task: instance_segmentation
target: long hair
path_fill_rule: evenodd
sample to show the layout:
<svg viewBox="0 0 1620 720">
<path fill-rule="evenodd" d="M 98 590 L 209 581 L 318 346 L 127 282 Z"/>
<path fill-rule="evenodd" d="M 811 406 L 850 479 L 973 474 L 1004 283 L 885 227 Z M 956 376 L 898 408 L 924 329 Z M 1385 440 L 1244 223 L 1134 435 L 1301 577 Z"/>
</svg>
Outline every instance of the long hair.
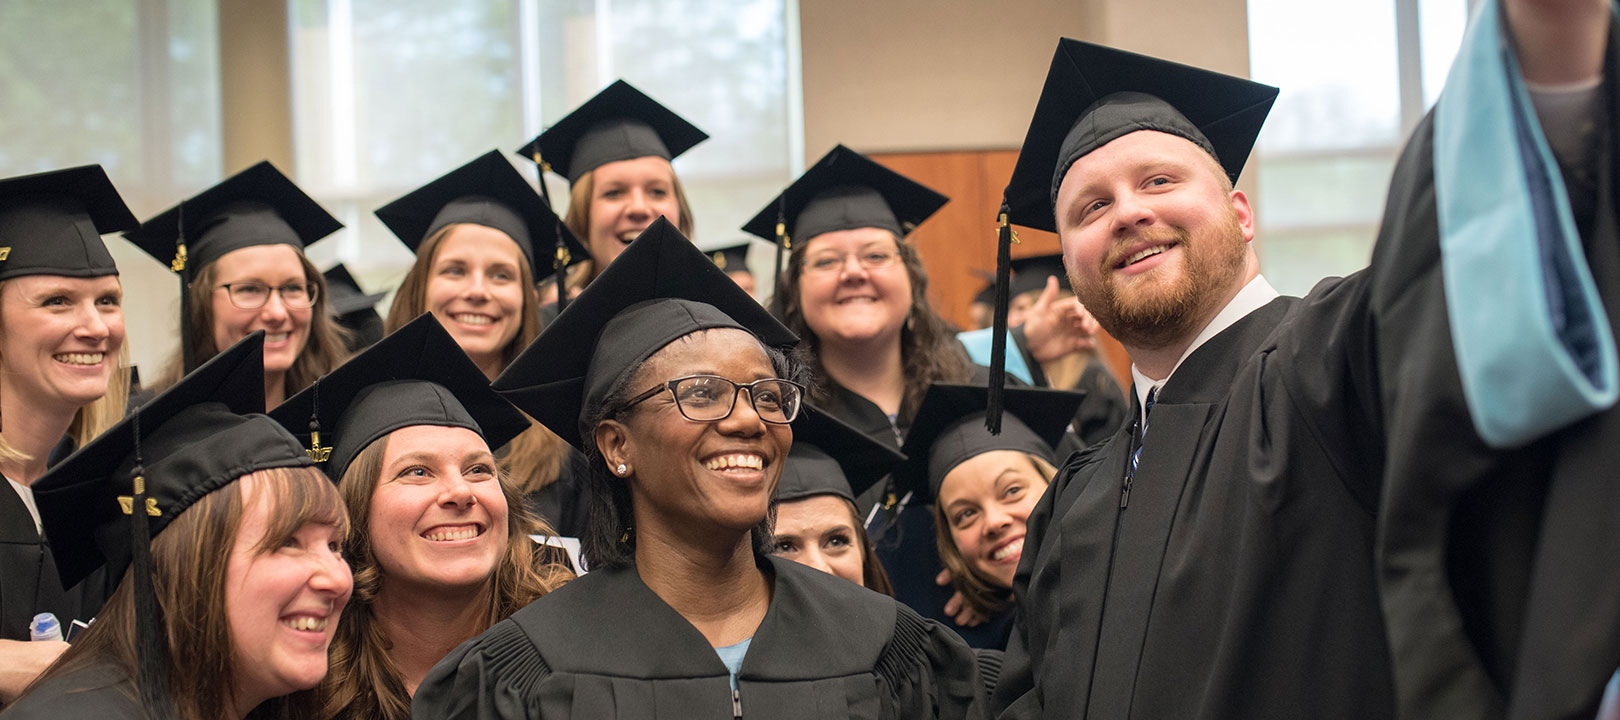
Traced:
<svg viewBox="0 0 1620 720">
<path fill-rule="evenodd" d="M 580 175 L 570 187 L 569 200 L 564 220 L 565 226 L 585 245 L 589 246 L 590 210 L 591 200 L 594 189 L 594 169 Z M 671 167 L 671 181 L 680 216 L 675 226 L 688 239 L 693 237 L 695 223 L 687 196 L 678 177 Z M 566 273 L 566 289 L 584 289 L 600 272 L 591 258 L 569 267 Z"/>
<path fill-rule="evenodd" d="M 936 383 L 963 383 L 970 378 L 970 361 L 951 328 L 932 308 L 927 298 L 927 274 L 917 250 L 896 235 L 895 241 L 911 285 L 910 310 L 901 331 L 900 344 L 902 368 L 905 384 L 899 416 L 906 419 L 914 414 L 929 386 Z M 811 374 L 816 382 L 812 387 L 812 398 L 818 402 L 829 400 L 825 384 L 828 378 L 820 358 L 820 340 L 807 323 L 800 300 L 800 287 L 807 248 L 813 243 L 812 239 L 794 247 L 771 301 L 771 311 L 790 329 L 801 338 L 802 346 L 807 349 Z"/>
<path fill-rule="evenodd" d="M 153 586 L 162 619 L 163 661 L 167 664 L 176 716 L 182 720 L 212 720 L 235 712 L 232 694 L 237 675 L 225 596 L 226 569 L 244 513 L 244 483 L 253 482 L 252 500 L 268 504 L 269 527 L 253 552 L 266 553 L 283 545 L 301 527 L 310 522 L 346 527 L 345 511 L 334 486 L 318 469 L 306 467 L 259 470 L 202 497 L 152 540 Z M 30 690 L 55 677 L 65 676 L 99 665 L 111 665 L 132 680 L 138 676 L 135 608 L 132 578 L 126 573 L 94 622 L 63 655 L 32 683 Z M 315 691 L 304 690 L 267 701 L 250 713 L 249 718 L 315 718 L 318 705 Z"/>
<path fill-rule="evenodd" d="M 343 363 L 348 357 L 348 331 L 338 325 L 327 311 L 328 293 L 324 276 L 308 259 L 302 251 L 295 248 L 306 282 L 318 286 L 316 301 L 311 310 L 309 332 L 305 345 L 286 373 L 284 396 L 289 398 Z M 212 300 L 218 274 L 216 262 L 200 267 L 188 287 L 182 289 L 188 296 L 191 317 L 183 318 L 181 333 L 194 349 L 196 363 L 200 365 L 222 351 L 214 342 Z M 183 351 L 177 349 L 160 384 L 164 387 L 173 386 L 184 374 Z"/>
<path fill-rule="evenodd" d="M 123 418 L 126 412 L 130 387 L 130 351 L 127 339 L 121 345 L 118 356 L 118 364 L 111 374 L 104 395 L 76 410 L 66 435 L 72 439 L 76 447 L 82 447 Z M 0 462 L 25 462 L 31 458 L 10 444 L 0 435 Z M 6 282 L 0 281 L 0 297 Z M 5 360 L 0 357 L 0 365 Z"/>
<path fill-rule="evenodd" d="M 531 427 L 509 442 L 501 454 L 501 459 L 521 495 L 529 495 L 556 481 L 567 453 L 567 446 L 560 438 L 531 419 Z M 429 310 L 427 294 L 438 252 L 445 238 L 461 223 L 447 226 L 432 234 L 418 247 L 417 258 L 399 286 L 385 322 L 385 333 L 392 333 Z M 540 334 L 539 299 L 530 265 L 520 251 L 519 260 L 520 287 L 524 293 L 518 331 L 501 352 L 502 370 Z"/>
<path fill-rule="evenodd" d="M 640 377 L 646 361 L 623 374 L 625 380 L 611 390 L 600 405 L 582 408 L 582 427 L 590 429 L 584 432 L 584 472 L 590 504 L 585 530 L 581 538 L 581 552 L 591 570 L 628 566 L 633 563 L 635 547 L 635 520 L 630 483 L 634 478 L 619 478 L 608 471 L 607 464 L 594 438 L 594 429 L 605 420 L 621 420 L 628 410 L 624 405 L 634 387 L 644 385 L 646 379 Z M 802 383 L 806 375 L 802 358 L 796 353 L 787 353 L 765 346 L 775 372 L 782 378 Z M 752 547 L 757 558 L 771 554 L 777 502 L 773 499 L 764 518 L 751 529 Z"/>
<path fill-rule="evenodd" d="M 943 503 L 934 504 L 934 518 L 936 533 L 936 543 L 942 564 L 951 572 L 953 587 L 975 611 L 988 616 L 1005 610 L 1013 605 L 1014 601 L 1009 588 L 1000 587 L 985 577 L 963 557 L 952 536 Z M 1049 484 L 1056 475 L 1056 468 L 1044 458 L 1026 453 L 1025 455 L 1043 479 Z"/>
<path fill-rule="evenodd" d="M 850 513 L 851 520 L 859 544 L 863 562 L 863 586 L 893 598 L 894 594 L 893 584 L 876 553 L 865 526 L 854 503 L 844 498 L 839 498 Z"/>
<path fill-rule="evenodd" d="M 409 719 L 411 697 L 389 654 L 393 644 L 374 615 L 374 604 L 385 583 L 387 573 L 377 559 L 370 540 L 369 507 L 384 467 L 387 436 L 363 449 L 342 476 L 337 488 L 350 513 L 353 526 L 343 549 L 354 571 L 354 593 L 342 616 L 330 650 L 328 675 L 320 688 L 324 717 Z M 571 579 L 573 574 L 559 565 L 538 562 L 537 547 L 530 534 L 551 534 L 549 527 L 529 512 L 503 471 L 497 479 L 508 507 L 506 546 L 490 578 L 486 605 L 477 632 L 484 630 Z"/>
</svg>

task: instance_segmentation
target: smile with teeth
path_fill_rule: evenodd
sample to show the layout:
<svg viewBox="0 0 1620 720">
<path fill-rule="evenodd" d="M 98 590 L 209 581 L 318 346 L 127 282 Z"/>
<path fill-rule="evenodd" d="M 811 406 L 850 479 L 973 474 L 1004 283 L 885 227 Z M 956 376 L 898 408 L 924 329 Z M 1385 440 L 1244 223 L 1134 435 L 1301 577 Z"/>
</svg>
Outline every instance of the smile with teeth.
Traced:
<svg viewBox="0 0 1620 720">
<path fill-rule="evenodd" d="M 104 353 L 61 353 L 53 356 L 53 359 L 64 364 L 90 366 L 100 364 L 104 358 Z"/>
<path fill-rule="evenodd" d="M 1117 267 L 1122 268 L 1135 264 L 1149 257 L 1162 253 L 1170 249 L 1175 246 L 1172 244 L 1155 246 L 1142 249 L 1125 258 Z"/>
<path fill-rule="evenodd" d="M 281 333 L 268 333 L 265 335 L 264 342 L 268 344 L 283 342 L 290 338 L 290 332 L 285 332 Z"/>
<path fill-rule="evenodd" d="M 481 528 L 476 525 L 466 525 L 462 526 L 448 526 L 433 528 L 421 535 L 430 541 L 441 542 L 457 541 L 475 538 L 482 534 Z"/>
<path fill-rule="evenodd" d="M 618 237 L 622 243 L 629 244 L 638 238 L 642 231 L 639 230 L 620 233 Z"/>
<path fill-rule="evenodd" d="M 1021 554 L 1022 547 L 1024 546 L 1024 539 L 1020 538 L 995 550 L 991 555 L 992 561 L 1000 561 Z"/>
<path fill-rule="evenodd" d="M 321 631 L 325 629 L 328 623 L 328 618 L 318 618 L 310 616 L 298 616 L 296 617 L 281 619 L 281 624 L 290 628 L 303 631 Z"/>
<path fill-rule="evenodd" d="M 763 459 L 760 455 L 746 453 L 719 455 L 705 462 L 704 465 L 707 469 L 724 471 L 731 470 L 763 470 Z"/>
<path fill-rule="evenodd" d="M 451 316 L 454 320 L 460 323 L 477 326 L 485 326 L 493 324 L 494 318 L 485 315 L 468 313 L 462 313 Z"/>
</svg>

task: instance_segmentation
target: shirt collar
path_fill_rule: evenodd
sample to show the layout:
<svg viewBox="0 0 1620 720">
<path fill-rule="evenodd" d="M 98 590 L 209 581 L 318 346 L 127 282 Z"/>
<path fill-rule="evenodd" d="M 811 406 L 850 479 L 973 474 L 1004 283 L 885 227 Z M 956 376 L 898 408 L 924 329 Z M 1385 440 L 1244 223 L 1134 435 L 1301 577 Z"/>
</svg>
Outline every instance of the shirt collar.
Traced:
<svg viewBox="0 0 1620 720">
<path fill-rule="evenodd" d="M 1250 313 L 1266 305 L 1281 295 L 1259 274 L 1245 285 L 1201 331 L 1180 357 L 1169 375 L 1159 380 L 1152 380 L 1140 372 L 1133 362 L 1131 373 L 1139 407 L 1145 407 L 1147 394 L 1151 389 L 1162 387 L 1186 359 L 1203 344 Z"/>
</svg>

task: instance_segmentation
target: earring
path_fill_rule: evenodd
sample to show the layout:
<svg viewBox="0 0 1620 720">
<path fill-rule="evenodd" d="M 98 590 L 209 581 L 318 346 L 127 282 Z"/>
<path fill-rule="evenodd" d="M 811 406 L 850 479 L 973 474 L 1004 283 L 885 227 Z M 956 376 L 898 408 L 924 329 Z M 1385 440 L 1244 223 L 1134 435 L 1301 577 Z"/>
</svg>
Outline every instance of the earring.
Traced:
<svg viewBox="0 0 1620 720">
<path fill-rule="evenodd" d="M 622 463 L 617 466 L 615 470 L 617 475 L 622 477 L 622 476 L 626 475 L 628 470 L 627 465 Z"/>
</svg>

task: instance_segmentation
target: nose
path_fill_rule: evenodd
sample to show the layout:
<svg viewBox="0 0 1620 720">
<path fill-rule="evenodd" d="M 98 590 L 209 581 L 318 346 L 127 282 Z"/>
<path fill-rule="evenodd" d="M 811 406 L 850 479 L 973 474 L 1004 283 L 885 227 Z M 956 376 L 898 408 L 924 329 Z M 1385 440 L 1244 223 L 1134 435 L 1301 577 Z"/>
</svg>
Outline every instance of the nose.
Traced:
<svg viewBox="0 0 1620 720">
<path fill-rule="evenodd" d="M 81 306 L 81 320 L 74 334 L 81 339 L 99 341 L 107 338 L 110 334 L 110 327 L 102 312 L 91 301 Z"/>
<path fill-rule="evenodd" d="M 1149 225 L 1154 221 L 1152 207 L 1134 192 L 1125 191 L 1119 193 L 1114 200 L 1113 214 L 1115 234 L 1124 235 L 1135 232 L 1138 227 Z"/>
<path fill-rule="evenodd" d="M 755 437 L 764 434 L 766 425 L 753 406 L 751 391 L 739 387 L 734 399 L 731 413 L 716 424 L 722 434 Z M 748 397 L 744 398 L 746 392 Z"/>
<path fill-rule="evenodd" d="M 481 302 L 486 300 L 490 297 L 487 276 L 482 272 L 473 272 L 468 275 L 470 279 L 467 285 L 466 299 L 473 302 Z"/>
<path fill-rule="evenodd" d="M 287 308 L 279 291 L 273 290 L 261 309 L 260 316 L 267 325 L 277 325 L 288 317 Z"/>
<path fill-rule="evenodd" d="M 800 563 L 816 569 L 826 573 L 836 575 L 829 563 L 826 556 L 821 552 L 820 548 L 813 545 L 804 549 L 799 555 L 797 559 Z"/>
<path fill-rule="evenodd" d="M 346 561 L 337 552 L 327 551 L 322 553 L 316 563 L 316 568 L 309 579 L 308 584 L 311 589 L 323 594 L 335 596 L 347 596 L 352 589 L 352 572 Z"/>
<path fill-rule="evenodd" d="M 630 218 L 638 220 L 650 218 L 652 214 L 651 206 L 646 193 L 640 188 L 630 190 L 627 197 L 626 213 Z"/>
<path fill-rule="evenodd" d="M 458 474 L 445 481 L 441 489 L 439 500 L 440 505 L 446 507 L 454 507 L 460 509 L 467 509 L 476 504 L 476 497 L 472 491 L 471 483 Z"/>
<path fill-rule="evenodd" d="M 853 253 L 843 255 L 841 259 L 840 270 L 840 280 L 847 282 L 859 282 L 868 279 L 869 274 L 866 268 L 861 264 L 857 255 Z"/>
<path fill-rule="evenodd" d="M 993 505 L 983 510 L 983 517 L 982 530 L 984 537 L 993 539 L 1002 536 L 1012 527 L 1013 517 L 1008 513 L 999 507 Z"/>
</svg>

